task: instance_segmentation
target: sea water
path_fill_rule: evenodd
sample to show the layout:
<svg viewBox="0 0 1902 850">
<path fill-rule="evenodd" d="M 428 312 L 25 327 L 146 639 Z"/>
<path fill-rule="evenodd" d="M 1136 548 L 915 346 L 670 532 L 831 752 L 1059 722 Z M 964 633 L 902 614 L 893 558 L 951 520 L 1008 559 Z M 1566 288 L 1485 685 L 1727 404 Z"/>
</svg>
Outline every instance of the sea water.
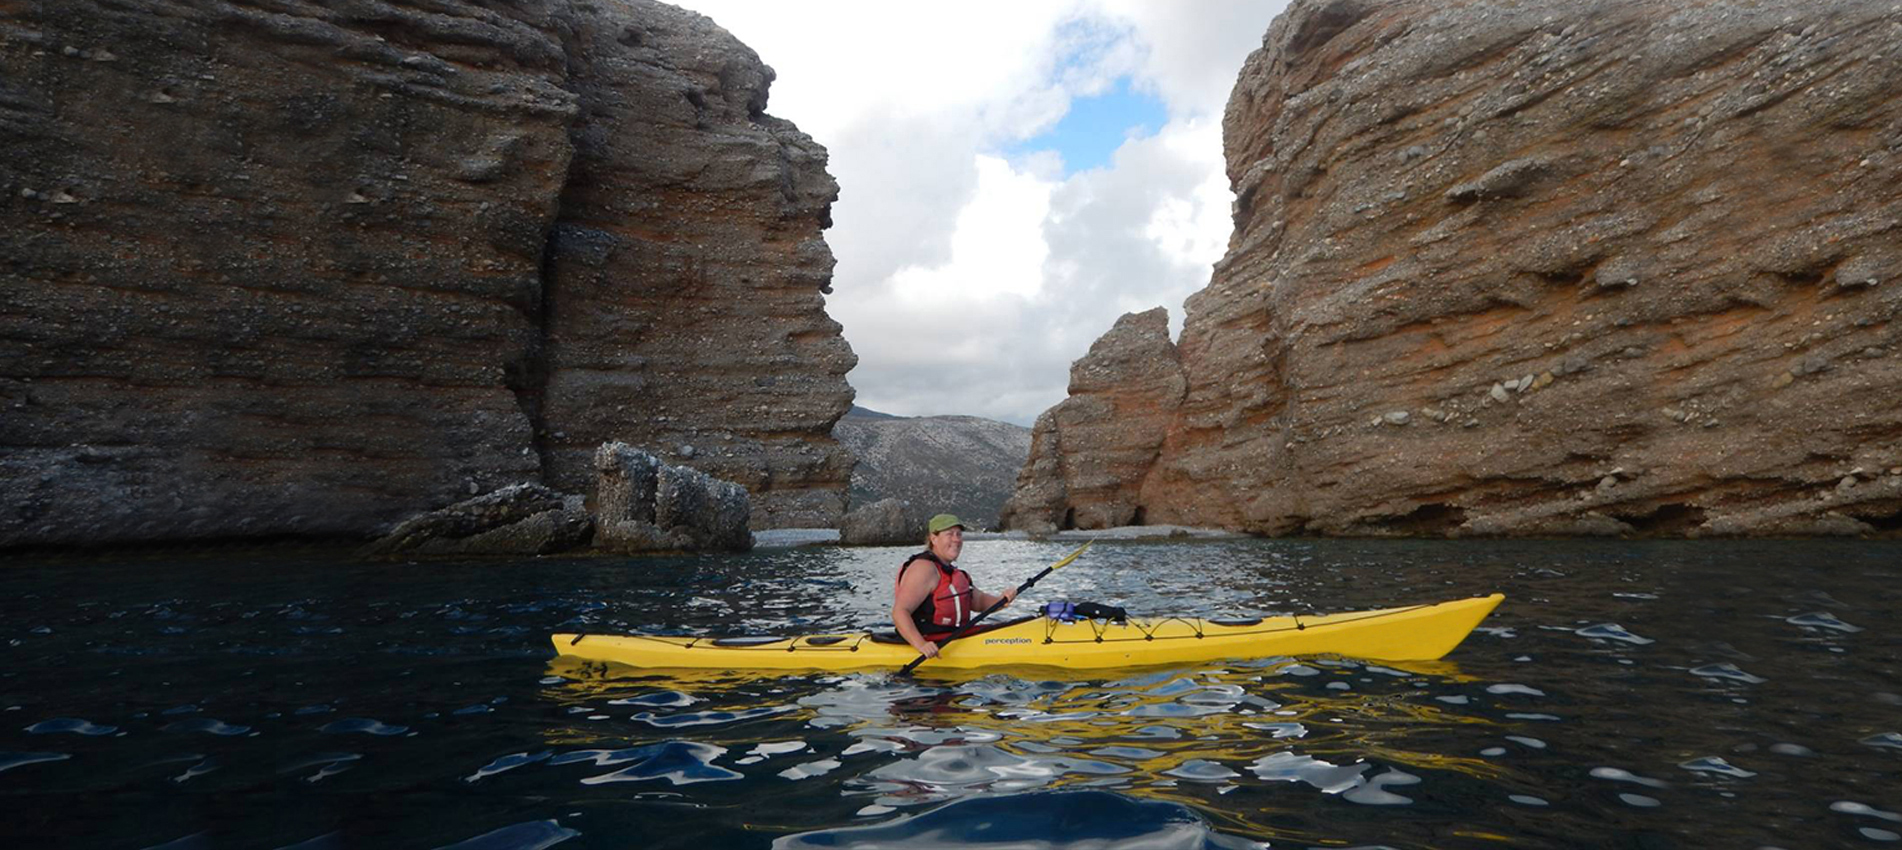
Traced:
<svg viewBox="0 0 1902 850">
<path fill-rule="evenodd" d="M 1902 545 L 1885 541 L 1243 541 L 1103 542 L 1026 594 L 1022 609 L 1053 598 L 1112 603 L 1146 615 L 1244 615 L 1344 611 L 1503 592 L 1507 601 L 1443 662 L 1395 664 L 1328 658 L 1273 658 L 1084 674 L 1023 669 L 949 678 L 853 673 L 660 675 L 556 660 L 548 633 L 792 634 L 855 628 L 883 621 L 903 549 L 814 547 L 688 558 L 572 558 L 371 564 L 326 549 L 216 550 L 5 559 L 0 570 L 0 847 L 518 848 L 937 847 L 1055 848 L 1412 847 L 1902 847 Z M 986 590 L 1015 584 L 1068 552 L 1070 543 L 974 539 L 961 560 Z"/>
</svg>

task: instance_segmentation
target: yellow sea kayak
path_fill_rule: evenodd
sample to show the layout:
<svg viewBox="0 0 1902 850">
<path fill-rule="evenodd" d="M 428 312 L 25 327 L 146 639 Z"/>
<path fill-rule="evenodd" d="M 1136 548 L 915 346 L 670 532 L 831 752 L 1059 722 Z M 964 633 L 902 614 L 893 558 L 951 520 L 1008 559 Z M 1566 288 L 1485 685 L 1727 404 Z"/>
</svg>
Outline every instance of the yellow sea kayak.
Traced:
<svg viewBox="0 0 1902 850">
<path fill-rule="evenodd" d="M 1456 647 L 1505 597 L 1501 594 L 1446 602 L 1341 614 L 1281 616 L 1257 619 L 1133 618 L 1124 624 L 1088 620 L 1067 624 L 1039 617 L 980 627 L 948 644 L 919 670 L 985 668 L 1008 665 L 1033 665 L 1082 670 L 1283 656 L 1333 655 L 1380 661 L 1419 661 L 1439 659 Z M 551 642 L 559 655 L 640 667 L 742 670 L 848 670 L 902 667 L 918 654 L 896 637 L 861 632 L 794 637 L 717 638 L 680 636 L 554 634 Z"/>
</svg>

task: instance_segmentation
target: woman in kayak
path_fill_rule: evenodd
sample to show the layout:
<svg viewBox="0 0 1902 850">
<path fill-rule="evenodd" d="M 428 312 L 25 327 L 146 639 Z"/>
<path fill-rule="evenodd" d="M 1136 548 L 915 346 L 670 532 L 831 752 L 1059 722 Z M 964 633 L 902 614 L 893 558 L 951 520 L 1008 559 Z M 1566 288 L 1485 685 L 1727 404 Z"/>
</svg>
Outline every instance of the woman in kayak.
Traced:
<svg viewBox="0 0 1902 850">
<path fill-rule="evenodd" d="M 954 514 L 940 514 L 928 520 L 927 550 L 908 558 L 895 583 L 892 618 L 895 629 L 914 649 L 927 658 L 936 657 L 940 646 L 931 639 L 948 635 L 1000 600 L 1007 606 L 1015 597 L 1016 589 L 1008 589 L 1001 594 L 992 594 L 974 588 L 968 573 L 953 564 L 961 553 L 963 524 Z"/>
</svg>

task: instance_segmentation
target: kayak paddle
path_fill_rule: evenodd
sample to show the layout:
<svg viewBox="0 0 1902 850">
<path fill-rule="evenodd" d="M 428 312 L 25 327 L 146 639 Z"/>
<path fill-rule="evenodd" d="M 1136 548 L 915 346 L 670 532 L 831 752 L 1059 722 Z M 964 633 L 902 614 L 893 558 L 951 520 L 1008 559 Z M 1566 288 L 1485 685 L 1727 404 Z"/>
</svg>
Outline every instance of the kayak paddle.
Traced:
<svg viewBox="0 0 1902 850">
<path fill-rule="evenodd" d="M 1016 595 L 1019 596 L 1042 578 L 1051 572 L 1073 562 L 1094 543 L 1093 538 L 1065 557 L 1047 567 L 1018 586 Z M 982 620 L 1005 605 L 1007 600 L 1000 598 L 997 602 L 973 618 L 950 635 L 937 643 L 941 646 L 963 635 Z M 902 668 L 899 674 L 907 674 L 928 658 L 923 653 Z"/>
</svg>

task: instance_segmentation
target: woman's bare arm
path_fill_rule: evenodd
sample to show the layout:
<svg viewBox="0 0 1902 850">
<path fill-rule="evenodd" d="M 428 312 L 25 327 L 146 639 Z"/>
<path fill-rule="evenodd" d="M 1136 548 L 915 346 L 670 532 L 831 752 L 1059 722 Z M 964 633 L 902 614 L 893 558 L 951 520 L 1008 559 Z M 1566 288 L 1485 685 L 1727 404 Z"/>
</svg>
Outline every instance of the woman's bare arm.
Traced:
<svg viewBox="0 0 1902 850">
<path fill-rule="evenodd" d="M 938 655 L 938 645 L 924 638 L 912 618 L 912 612 L 928 598 L 937 585 L 936 568 L 928 562 L 921 559 L 908 564 L 898 585 L 891 613 L 892 621 L 897 632 L 912 648 L 928 658 Z"/>
</svg>

